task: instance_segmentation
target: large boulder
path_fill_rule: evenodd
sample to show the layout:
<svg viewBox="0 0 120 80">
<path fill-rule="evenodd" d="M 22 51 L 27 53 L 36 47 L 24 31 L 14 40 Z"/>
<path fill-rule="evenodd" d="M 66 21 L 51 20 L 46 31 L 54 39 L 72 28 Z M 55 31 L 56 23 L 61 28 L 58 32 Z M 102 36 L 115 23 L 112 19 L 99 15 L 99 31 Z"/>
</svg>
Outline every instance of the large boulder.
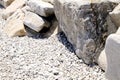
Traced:
<svg viewBox="0 0 120 80">
<path fill-rule="evenodd" d="M 0 0 L 0 5 L 1 5 L 6 8 L 7 7 L 15 0 Z"/>
<path fill-rule="evenodd" d="M 13 15 L 8 18 L 5 24 L 4 31 L 9 37 L 22 36 L 26 35 L 26 33 L 23 22 L 24 18 L 24 14 L 20 9 L 16 11 Z"/>
<path fill-rule="evenodd" d="M 105 50 L 107 61 L 106 78 L 107 76 L 108 80 L 120 80 L 120 68 L 119 70 L 120 66 L 120 61 L 119 63 L 120 59 L 120 51 L 119 53 L 120 45 L 120 34 L 112 34 L 107 38 L 106 43 Z"/>
<path fill-rule="evenodd" d="M 44 2 L 40 0 L 27 0 L 26 3 L 31 9 L 32 11 L 41 16 L 47 17 L 53 14 L 54 13 L 54 9 L 52 4 Z"/>
<path fill-rule="evenodd" d="M 25 4 L 25 0 L 16 0 L 11 3 L 13 4 L 9 4 L 11 5 L 7 7 L 3 12 L 3 18 L 6 19 L 12 15 L 17 9 L 22 8 Z"/>
<path fill-rule="evenodd" d="M 25 12 L 25 15 L 24 24 L 33 30 L 37 32 L 41 31 L 44 27 L 47 27 L 47 29 L 50 25 L 51 24 L 36 14 L 32 12 Z"/>
<path fill-rule="evenodd" d="M 64 32 L 68 39 L 72 44 L 75 49 L 75 51 L 78 57 L 82 58 L 83 60 L 86 64 L 90 64 L 94 62 L 97 62 L 98 57 L 101 51 L 103 50 L 105 42 L 106 37 L 111 33 L 116 31 L 116 27 L 111 26 L 112 28 L 112 29 L 108 27 L 110 27 L 107 21 L 108 13 L 113 10 L 116 5 L 115 5 L 111 2 L 106 1 L 108 0 L 95 0 L 91 3 L 92 0 L 55 0 L 54 3 L 55 13 L 57 18 L 59 22 L 59 25 L 63 32 Z M 109 30 L 110 29 L 112 30 Z"/>
</svg>

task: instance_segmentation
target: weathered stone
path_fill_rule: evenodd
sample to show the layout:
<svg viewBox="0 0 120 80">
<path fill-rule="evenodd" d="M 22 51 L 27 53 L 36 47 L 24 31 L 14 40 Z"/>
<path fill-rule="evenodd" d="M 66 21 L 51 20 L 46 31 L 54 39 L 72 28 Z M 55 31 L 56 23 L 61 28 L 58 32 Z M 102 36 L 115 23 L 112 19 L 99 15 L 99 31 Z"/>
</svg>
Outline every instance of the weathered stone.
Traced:
<svg viewBox="0 0 120 80">
<path fill-rule="evenodd" d="M 77 56 L 83 59 L 85 63 L 89 64 L 97 61 L 98 57 L 100 53 L 103 49 L 106 37 L 110 32 L 107 31 L 110 31 L 108 27 L 109 27 L 107 23 L 107 17 L 109 12 L 113 10 L 116 5 L 115 5 L 112 3 L 105 0 L 95 0 L 91 5 L 91 0 L 55 0 L 54 3 L 55 13 L 59 23 L 60 27 L 67 37 L 68 39 L 73 45 L 76 51 Z M 115 30 L 115 28 L 113 28 L 112 32 L 116 31 Z"/>
<path fill-rule="evenodd" d="M 107 65 L 106 76 L 108 79 L 109 80 L 120 80 L 120 75 L 119 77 L 120 73 L 120 68 L 119 70 L 120 66 L 120 61 L 119 63 L 120 59 L 120 51 L 119 53 L 120 45 L 120 35 L 112 34 L 107 38 L 106 43 L 105 50 L 107 61 Z"/>
<path fill-rule="evenodd" d="M 4 31 L 7 35 L 11 37 L 18 36 L 22 36 L 26 35 L 26 32 L 24 28 L 23 21 L 24 17 L 24 13 L 20 10 L 17 10 L 12 16 L 7 19 L 4 29 Z"/>
<path fill-rule="evenodd" d="M 29 0 L 25 2 L 27 3 L 26 4 L 30 7 L 32 11 L 41 16 L 47 17 L 48 16 L 52 15 L 54 12 L 53 7 L 54 6 L 49 3 L 44 2 L 40 0 Z"/>
<path fill-rule="evenodd" d="M 106 54 L 104 49 L 100 54 L 98 58 L 98 65 L 105 71 L 107 67 Z"/>
<path fill-rule="evenodd" d="M 24 24 L 30 28 L 37 32 L 41 31 L 44 27 L 49 27 L 50 25 L 50 23 L 43 19 L 39 16 L 36 14 L 32 12 L 25 12 L 25 15 Z"/>
<path fill-rule="evenodd" d="M 15 0 L 0 0 L 0 5 L 1 5 L 6 8 L 7 7 Z"/>
<path fill-rule="evenodd" d="M 116 7 L 115 8 L 112 12 L 110 12 L 111 19 L 118 28 L 120 25 L 120 4 Z"/>
<path fill-rule="evenodd" d="M 25 0 L 16 0 L 11 3 L 13 4 L 9 4 L 11 5 L 7 7 L 3 12 L 3 18 L 6 19 L 10 16 L 18 9 L 24 6 L 25 4 Z"/>
</svg>

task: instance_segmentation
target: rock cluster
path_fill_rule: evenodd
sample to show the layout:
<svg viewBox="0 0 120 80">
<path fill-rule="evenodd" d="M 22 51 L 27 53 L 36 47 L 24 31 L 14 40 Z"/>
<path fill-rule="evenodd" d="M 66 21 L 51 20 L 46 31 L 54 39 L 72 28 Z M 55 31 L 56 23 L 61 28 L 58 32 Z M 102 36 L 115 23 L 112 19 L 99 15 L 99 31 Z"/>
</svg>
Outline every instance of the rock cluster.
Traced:
<svg viewBox="0 0 120 80">
<path fill-rule="evenodd" d="M 38 0 L 11 0 L 7 0 L 9 1 L 2 1 L 1 4 L 5 7 L 5 11 L 4 9 L 3 14 L 2 16 L 4 20 L 5 18 L 6 22 L 4 30 L 7 35 L 11 37 L 16 36 L 22 36 L 26 35 L 29 36 L 44 37 L 48 37 L 52 35 L 53 33 L 55 34 L 57 33 L 57 21 L 55 17 L 54 12 L 53 1 L 51 0 L 51 3 L 50 1 Z M 8 5 L 7 6 L 8 2 L 10 3 L 10 2 L 11 1 L 11 2 L 12 3 Z M 4 2 L 6 5 L 3 5 L 2 3 Z M 55 30 L 56 32 L 54 32 Z"/>
<path fill-rule="evenodd" d="M 75 51 L 74 51 L 78 57 L 82 59 L 86 64 L 98 63 L 98 64 L 102 69 L 106 71 L 106 75 L 109 80 L 120 80 L 119 73 L 119 66 L 120 68 L 119 61 L 120 57 L 119 56 L 119 49 L 120 43 L 119 39 L 120 35 L 120 29 L 118 29 L 120 25 L 120 1 L 118 0 L 0 0 L 0 4 L 6 8 L 3 12 L 2 16 L 6 21 L 4 28 L 5 33 L 9 36 L 11 37 L 16 36 L 21 36 L 28 35 L 26 36 L 44 37 L 48 37 L 50 36 L 58 33 L 58 29 L 64 32 L 68 40 L 72 45 Z"/>
</svg>

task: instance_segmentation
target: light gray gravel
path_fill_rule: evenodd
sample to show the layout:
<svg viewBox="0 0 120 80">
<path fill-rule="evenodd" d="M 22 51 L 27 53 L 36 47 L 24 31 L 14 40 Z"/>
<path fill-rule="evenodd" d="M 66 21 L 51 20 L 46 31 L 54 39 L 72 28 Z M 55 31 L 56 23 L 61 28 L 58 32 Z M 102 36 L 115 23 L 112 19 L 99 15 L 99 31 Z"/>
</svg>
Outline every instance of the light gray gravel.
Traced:
<svg viewBox="0 0 120 80">
<path fill-rule="evenodd" d="M 58 40 L 57 36 L 50 37 L 47 39 L 34 39 L 30 37 L 24 36 L 26 37 L 17 37 L 11 38 L 7 36 L 3 32 L 3 20 L 0 20 L 0 80 L 106 80 L 104 74 L 98 66 L 95 66 L 91 68 L 86 65 L 72 53 L 61 43 Z"/>
</svg>

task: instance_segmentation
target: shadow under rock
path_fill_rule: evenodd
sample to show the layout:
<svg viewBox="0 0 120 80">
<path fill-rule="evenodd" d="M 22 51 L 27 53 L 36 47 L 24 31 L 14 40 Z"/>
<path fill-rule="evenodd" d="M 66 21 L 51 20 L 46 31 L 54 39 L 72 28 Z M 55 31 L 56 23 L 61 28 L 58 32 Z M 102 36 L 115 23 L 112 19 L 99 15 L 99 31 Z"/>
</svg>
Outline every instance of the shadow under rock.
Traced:
<svg viewBox="0 0 120 80">
<path fill-rule="evenodd" d="M 4 8 L 1 4 L 0 7 L 0 9 L 3 9 Z"/>
<path fill-rule="evenodd" d="M 65 34 L 63 33 L 65 32 L 59 32 L 57 35 L 58 39 L 69 51 L 73 53 L 80 59 L 82 59 L 78 57 L 75 52 L 75 48 L 73 46 L 68 40 Z M 92 67 L 98 64 L 94 63 L 90 63 L 92 64 L 85 64 L 88 65 L 90 67 Z"/>
<path fill-rule="evenodd" d="M 65 32 L 59 32 L 57 35 L 58 39 L 70 52 L 75 53 L 75 50 L 73 46 L 68 40 L 65 34 L 63 33 Z"/>
</svg>

